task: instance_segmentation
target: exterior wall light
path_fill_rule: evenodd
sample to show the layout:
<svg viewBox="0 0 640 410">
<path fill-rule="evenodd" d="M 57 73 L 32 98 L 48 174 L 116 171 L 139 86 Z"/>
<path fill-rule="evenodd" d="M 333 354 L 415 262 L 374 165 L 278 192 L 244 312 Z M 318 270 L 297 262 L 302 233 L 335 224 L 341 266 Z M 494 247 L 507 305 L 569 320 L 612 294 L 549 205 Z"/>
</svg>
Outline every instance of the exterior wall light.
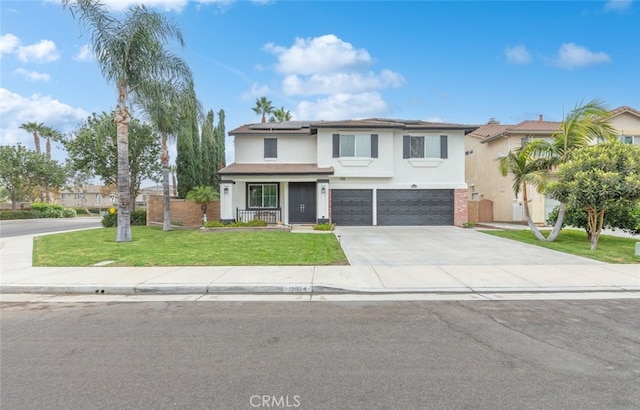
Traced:
<svg viewBox="0 0 640 410">
<path fill-rule="evenodd" d="M 321 189 L 321 193 L 324 193 L 322 194 L 326 193 L 326 187 L 322 186 Z"/>
<path fill-rule="evenodd" d="M 413 189 L 417 188 L 417 185 L 416 184 L 412 184 L 411 187 Z"/>
<path fill-rule="evenodd" d="M 224 194 L 228 194 L 229 193 L 229 189 L 230 188 L 226 187 L 224 189 Z"/>
</svg>

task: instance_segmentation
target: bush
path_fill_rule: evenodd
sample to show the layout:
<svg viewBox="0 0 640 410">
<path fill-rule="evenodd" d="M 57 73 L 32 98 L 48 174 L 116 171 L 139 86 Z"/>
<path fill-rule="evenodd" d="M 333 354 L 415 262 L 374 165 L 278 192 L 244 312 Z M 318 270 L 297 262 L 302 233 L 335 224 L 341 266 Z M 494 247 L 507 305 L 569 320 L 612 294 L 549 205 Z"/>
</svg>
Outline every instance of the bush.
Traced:
<svg viewBox="0 0 640 410">
<path fill-rule="evenodd" d="M 73 218 L 77 216 L 77 214 L 75 210 L 70 208 L 64 208 L 62 212 L 62 217 L 67 218 Z"/>
<path fill-rule="evenodd" d="M 221 227 L 225 228 L 230 227 L 264 227 L 269 224 L 263 220 L 255 219 L 245 223 L 241 221 L 226 223 L 218 221 L 209 221 L 203 226 L 206 228 L 216 228 Z"/>
<path fill-rule="evenodd" d="M 44 217 L 40 211 L 35 211 L 32 210 L 28 211 L 4 211 L 0 212 L 0 220 L 9 220 L 30 219 L 39 219 Z"/>
<path fill-rule="evenodd" d="M 631 234 L 640 234 L 640 202 L 629 204 L 621 204 L 610 209 L 605 212 L 603 228 L 612 229 L 619 229 Z M 588 229 L 587 212 L 583 210 L 567 208 L 565 214 L 562 227 L 571 226 L 584 229 L 590 238 L 590 233 Z M 549 215 L 547 221 L 548 225 L 554 225 L 557 220 L 559 210 L 556 206 Z"/>
<path fill-rule="evenodd" d="M 140 209 L 131 213 L 130 216 L 131 226 L 146 226 L 146 210 Z M 117 211 L 113 213 L 108 213 L 104 215 L 101 222 L 104 227 L 117 227 Z"/>
<path fill-rule="evenodd" d="M 321 223 L 323 224 L 318 224 L 313 227 L 314 230 L 325 231 L 331 231 L 333 230 L 335 226 L 334 224 L 326 223 Z"/>
<path fill-rule="evenodd" d="M 475 228 L 477 226 L 477 222 L 471 221 L 467 221 L 469 222 L 464 222 L 462 225 L 463 228 L 470 229 Z"/>
</svg>

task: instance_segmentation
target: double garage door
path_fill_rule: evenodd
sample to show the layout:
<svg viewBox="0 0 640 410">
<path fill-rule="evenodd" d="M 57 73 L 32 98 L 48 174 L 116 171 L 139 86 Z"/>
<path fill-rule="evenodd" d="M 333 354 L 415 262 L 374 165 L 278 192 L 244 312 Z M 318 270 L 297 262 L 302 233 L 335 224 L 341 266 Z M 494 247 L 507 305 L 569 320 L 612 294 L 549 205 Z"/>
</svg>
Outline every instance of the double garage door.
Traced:
<svg viewBox="0 0 640 410">
<path fill-rule="evenodd" d="M 418 190 L 378 189 L 376 197 L 377 225 L 383 226 L 406 225 L 454 225 L 454 191 L 450 189 Z M 331 190 L 332 222 L 342 226 L 373 225 L 373 190 Z"/>
</svg>

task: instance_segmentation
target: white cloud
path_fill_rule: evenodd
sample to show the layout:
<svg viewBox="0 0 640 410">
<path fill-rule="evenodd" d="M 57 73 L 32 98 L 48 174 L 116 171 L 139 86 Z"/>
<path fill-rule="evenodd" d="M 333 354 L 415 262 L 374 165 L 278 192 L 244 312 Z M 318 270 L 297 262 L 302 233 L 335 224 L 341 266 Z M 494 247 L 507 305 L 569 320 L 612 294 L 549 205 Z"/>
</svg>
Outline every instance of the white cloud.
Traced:
<svg viewBox="0 0 640 410">
<path fill-rule="evenodd" d="M 0 145 L 14 144 L 20 142 L 31 147 L 33 143 L 32 137 L 18 126 L 24 123 L 34 121 L 40 122 L 64 132 L 73 129 L 79 121 L 87 117 L 88 113 L 82 109 L 72 107 L 48 96 L 37 94 L 27 97 L 12 92 L 4 88 L 0 88 Z"/>
<path fill-rule="evenodd" d="M 259 97 L 266 96 L 270 91 L 268 85 L 261 85 L 253 83 L 249 91 L 244 93 L 241 98 L 245 101 L 249 101 Z"/>
<path fill-rule="evenodd" d="M 186 7 L 190 0 L 147 0 L 143 1 L 137 0 L 103 0 L 103 3 L 111 10 L 115 12 L 121 12 L 126 10 L 132 6 L 143 4 L 148 8 L 152 8 L 164 11 L 168 11 L 181 12 Z M 215 4 L 221 9 L 225 9 L 236 0 L 195 0 L 195 3 L 207 5 L 208 4 Z M 255 1 L 255 3 L 267 3 L 267 1 Z"/>
<path fill-rule="evenodd" d="M 302 77 L 294 74 L 285 76 L 283 83 L 283 90 L 286 95 L 304 95 L 325 94 L 348 93 L 357 93 L 390 87 L 401 87 L 404 83 L 404 79 L 401 75 L 388 70 L 384 70 L 378 75 L 371 72 L 365 74 L 357 73 L 348 73 L 314 74 L 306 77 Z"/>
<path fill-rule="evenodd" d="M 633 0 L 610 0 L 605 3 L 604 8 L 605 11 L 610 11 L 623 12 L 627 10 L 631 7 L 632 1 Z"/>
<path fill-rule="evenodd" d="M 9 33 L 4 35 L 0 36 L 0 58 L 2 54 L 11 54 L 16 50 L 20 43 L 19 37 Z"/>
<path fill-rule="evenodd" d="M 609 55 L 603 52 L 593 52 L 585 47 L 577 45 L 574 43 L 566 43 L 561 45 L 555 63 L 559 67 L 565 69 L 572 69 L 584 66 L 587 66 L 596 64 L 607 63 L 611 61 Z"/>
<path fill-rule="evenodd" d="M 308 75 L 313 74 L 339 72 L 346 69 L 356 69 L 371 64 L 371 58 L 368 52 L 362 49 L 356 49 L 349 43 L 343 41 L 332 34 L 317 37 L 304 39 L 296 38 L 293 47 L 287 48 L 270 43 L 264 46 L 265 50 L 269 51 L 278 57 L 277 71 L 286 74 L 301 74 Z"/>
<path fill-rule="evenodd" d="M 379 94 L 375 92 L 370 93 L 354 94 L 336 94 L 313 101 L 304 101 L 298 104 L 295 117 L 297 118 L 315 120 L 333 120 L 358 119 L 378 116 L 388 111 L 388 105 Z"/>
<path fill-rule="evenodd" d="M 0 54 L 16 54 L 18 58 L 21 62 L 27 62 L 46 63 L 54 61 L 60 57 L 54 42 L 50 40 L 41 40 L 40 42 L 25 46 L 21 45 L 20 39 L 16 36 L 12 34 L 7 34 L 0 37 Z"/>
<path fill-rule="evenodd" d="M 531 59 L 531 55 L 527 49 L 524 45 L 518 45 L 513 47 L 507 47 L 504 51 L 508 62 L 515 64 L 526 64 L 530 63 Z"/>
<path fill-rule="evenodd" d="M 17 68 L 19 69 L 14 70 L 14 74 L 20 75 L 21 76 L 25 78 L 29 81 L 35 82 L 38 81 L 45 81 L 45 82 L 50 80 L 50 78 L 49 74 L 45 73 L 41 73 L 36 71 L 29 71 L 22 68 Z"/>
<path fill-rule="evenodd" d="M 74 60 L 79 62 L 83 62 L 92 61 L 93 59 L 93 53 L 89 45 L 90 44 L 84 44 L 80 49 L 76 55 L 74 56 Z"/>
</svg>

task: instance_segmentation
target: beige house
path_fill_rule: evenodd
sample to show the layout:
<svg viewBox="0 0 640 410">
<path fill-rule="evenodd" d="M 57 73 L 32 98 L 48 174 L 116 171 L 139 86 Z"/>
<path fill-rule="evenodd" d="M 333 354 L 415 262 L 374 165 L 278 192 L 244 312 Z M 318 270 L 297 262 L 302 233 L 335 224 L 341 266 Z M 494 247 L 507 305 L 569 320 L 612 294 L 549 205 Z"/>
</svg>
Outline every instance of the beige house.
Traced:
<svg viewBox="0 0 640 410">
<path fill-rule="evenodd" d="M 54 202 L 65 207 L 74 208 L 91 208 L 104 209 L 112 206 L 116 197 L 115 187 L 88 184 L 82 186 L 62 189 L 55 194 Z"/>
<path fill-rule="evenodd" d="M 492 119 L 465 137 L 465 178 L 469 188 L 469 200 L 480 203 L 484 208 L 491 208 L 492 212 L 484 212 L 485 218 L 479 222 L 499 221 L 512 222 L 524 222 L 522 194 L 516 197 L 512 189 L 513 181 L 512 176 L 503 177 L 498 170 L 498 159 L 531 140 L 550 138 L 553 132 L 560 129 L 561 122 L 545 121 L 541 114 L 537 120 L 527 120 L 515 125 L 503 125 Z M 621 141 L 630 144 L 640 144 L 640 111 L 626 106 L 613 109 L 609 122 L 617 131 Z M 548 215 L 558 203 L 537 192 L 530 187 L 528 191 L 529 209 L 534 222 L 541 225 L 545 223 Z"/>
</svg>

